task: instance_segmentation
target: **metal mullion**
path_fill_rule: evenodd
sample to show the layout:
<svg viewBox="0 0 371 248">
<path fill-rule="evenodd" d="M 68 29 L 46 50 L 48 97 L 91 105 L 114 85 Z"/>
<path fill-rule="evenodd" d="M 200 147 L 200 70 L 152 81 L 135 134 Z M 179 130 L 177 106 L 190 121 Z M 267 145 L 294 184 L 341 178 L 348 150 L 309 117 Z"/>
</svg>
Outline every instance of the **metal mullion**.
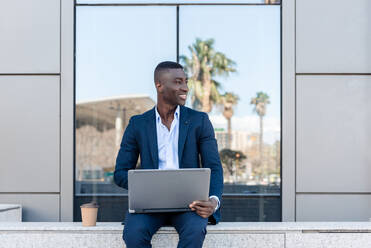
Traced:
<svg viewBox="0 0 371 248">
<path fill-rule="evenodd" d="M 177 5 L 176 8 L 176 60 L 178 64 L 179 62 L 179 5 Z"/>
<path fill-rule="evenodd" d="M 105 7 L 109 6 L 113 7 L 118 6 L 220 6 L 271 6 L 279 6 L 282 4 L 274 4 L 254 3 L 84 3 L 80 4 L 76 4 L 76 6 L 93 7 Z"/>
</svg>

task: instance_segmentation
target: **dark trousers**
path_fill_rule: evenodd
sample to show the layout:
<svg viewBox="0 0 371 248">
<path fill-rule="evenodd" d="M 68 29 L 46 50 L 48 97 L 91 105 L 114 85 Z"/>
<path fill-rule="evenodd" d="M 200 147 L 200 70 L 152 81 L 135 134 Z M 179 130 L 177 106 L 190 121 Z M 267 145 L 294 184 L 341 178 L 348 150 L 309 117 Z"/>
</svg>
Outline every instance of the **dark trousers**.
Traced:
<svg viewBox="0 0 371 248">
<path fill-rule="evenodd" d="M 181 212 L 179 213 L 167 213 L 145 214 L 132 214 L 128 213 L 126 214 L 123 238 L 126 244 L 127 248 L 144 248 L 151 247 L 151 241 L 152 237 L 161 226 L 166 225 L 173 225 L 179 234 L 179 239 L 178 248 L 184 248 L 189 247 L 193 248 L 202 247 L 203 242 L 206 234 L 206 227 L 208 222 L 208 218 L 202 218 L 194 212 Z"/>
</svg>

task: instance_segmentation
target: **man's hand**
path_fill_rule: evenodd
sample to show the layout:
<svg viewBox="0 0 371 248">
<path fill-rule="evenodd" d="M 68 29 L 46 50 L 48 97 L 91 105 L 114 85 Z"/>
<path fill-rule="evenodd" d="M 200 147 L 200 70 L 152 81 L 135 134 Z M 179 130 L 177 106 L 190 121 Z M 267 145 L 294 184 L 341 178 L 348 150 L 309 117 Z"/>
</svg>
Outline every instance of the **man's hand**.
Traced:
<svg viewBox="0 0 371 248">
<path fill-rule="evenodd" d="M 213 214 L 215 209 L 217 205 L 217 200 L 213 198 L 210 199 L 206 201 L 196 201 L 192 202 L 189 206 L 190 207 L 192 211 L 196 211 L 197 214 L 204 218 L 207 218 Z"/>
</svg>

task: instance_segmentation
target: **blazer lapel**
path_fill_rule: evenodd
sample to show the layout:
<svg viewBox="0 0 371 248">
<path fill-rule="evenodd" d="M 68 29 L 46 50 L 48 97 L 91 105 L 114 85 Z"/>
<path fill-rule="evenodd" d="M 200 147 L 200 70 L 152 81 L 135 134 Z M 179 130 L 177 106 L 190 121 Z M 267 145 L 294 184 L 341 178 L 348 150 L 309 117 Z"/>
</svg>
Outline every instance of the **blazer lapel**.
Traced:
<svg viewBox="0 0 371 248">
<path fill-rule="evenodd" d="M 182 158 L 184 146 L 187 136 L 188 128 L 190 124 L 189 121 L 187 113 L 187 108 L 180 106 L 180 116 L 179 129 L 178 148 L 178 156 L 179 166 L 181 169 L 182 165 Z"/>
<path fill-rule="evenodd" d="M 157 137 L 156 120 L 155 109 L 154 107 L 151 111 L 149 116 L 148 117 L 148 129 L 147 127 L 149 145 L 150 149 L 151 156 L 154 163 L 153 167 L 154 169 L 158 169 L 158 148 Z"/>
</svg>

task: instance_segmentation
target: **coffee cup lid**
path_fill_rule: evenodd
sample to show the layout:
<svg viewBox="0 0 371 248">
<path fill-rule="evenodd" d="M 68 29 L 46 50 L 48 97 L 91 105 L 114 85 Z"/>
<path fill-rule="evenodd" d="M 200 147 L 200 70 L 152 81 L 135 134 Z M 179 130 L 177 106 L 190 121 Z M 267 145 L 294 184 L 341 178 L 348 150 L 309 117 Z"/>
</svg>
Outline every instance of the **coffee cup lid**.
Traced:
<svg viewBox="0 0 371 248">
<path fill-rule="evenodd" d="M 83 204 L 79 207 L 84 208 L 97 208 L 100 206 L 95 202 L 91 202 L 89 203 Z"/>
</svg>

